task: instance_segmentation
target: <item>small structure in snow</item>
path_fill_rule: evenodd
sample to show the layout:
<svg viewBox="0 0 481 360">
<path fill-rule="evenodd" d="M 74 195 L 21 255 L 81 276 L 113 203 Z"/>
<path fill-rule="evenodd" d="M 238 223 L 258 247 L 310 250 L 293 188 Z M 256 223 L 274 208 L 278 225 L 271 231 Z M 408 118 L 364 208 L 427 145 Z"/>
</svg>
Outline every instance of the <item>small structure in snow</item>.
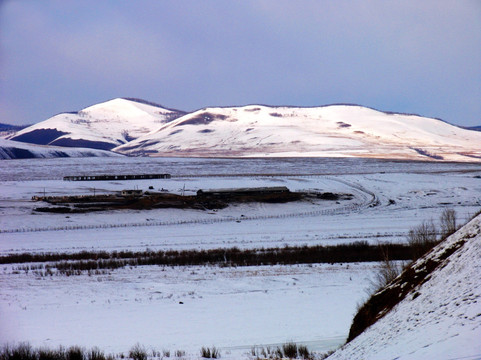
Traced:
<svg viewBox="0 0 481 360">
<path fill-rule="evenodd" d="M 132 196 L 135 197 L 139 197 L 143 195 L 143 191 L 141 190 L 135 189 L 133 190 L 122 190 L 121 192 L 121 196 L 126 197 Z"/>
</svg>

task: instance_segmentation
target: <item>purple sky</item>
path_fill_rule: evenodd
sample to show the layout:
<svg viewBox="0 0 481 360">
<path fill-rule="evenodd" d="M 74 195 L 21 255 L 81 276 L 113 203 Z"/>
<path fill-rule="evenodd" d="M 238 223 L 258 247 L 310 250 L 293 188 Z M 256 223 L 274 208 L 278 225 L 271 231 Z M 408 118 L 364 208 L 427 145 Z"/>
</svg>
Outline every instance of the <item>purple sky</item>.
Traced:
<svg viewBox="0 0 481 360">
<path fill-rule="evenodd" d="M 107 0 L 0 0 L 0 123 L 24 124 L 42 121 L 60 112 L 73 111 L 117 97 L 135 97 L 159 103 L 165 106 L 190 111 L 204 107 L 253 104 L 311 106 L 339 103 L 354 103 L 387 111 L 405 112 L 440 118 L 454 124 L 465 126 L 481 125 L 481 0 L 326 1 L 172 0 L 147 0 L 129 1 Z"/>
</svg>

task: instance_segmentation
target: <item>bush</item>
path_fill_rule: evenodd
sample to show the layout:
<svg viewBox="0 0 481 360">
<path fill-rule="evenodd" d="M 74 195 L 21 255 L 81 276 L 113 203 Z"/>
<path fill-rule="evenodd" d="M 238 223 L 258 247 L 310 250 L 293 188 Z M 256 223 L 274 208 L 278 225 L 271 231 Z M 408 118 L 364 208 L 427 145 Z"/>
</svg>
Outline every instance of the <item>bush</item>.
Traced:
<svg viewBox="0 0 481 360">
<path fill-rule="evenodd" d="M 441 234 L 442 239 L 444 239 L 456 232 L 458 228 L 457 225 L 456 213 L 454 209 L 444 209 L 442 213 L 440 218 Z"/>
<path fill-rule="evenodd" d="M 88 351 L 86 351 L 82 348 L 77 346 L 73 346 L 67 349 L 61 346 L 57 349 L 41 348 L 32 348 L 30 344 L 26 343 L 21 343 L 13 347 L 7 345 L 0 349 L 0 360 L 114 360 L 114 356 L 110 355 L 106 357 L 103 351 L 95 347 Z"/>
<path fill-rule="evenodd" d="M 15 347 L 10 347 L 9 345 L 5 345 L 0 352 L 0 360 L 37 360 L 37 355 L 29 343 L 21 343 Z"/>
<path fill-rule="evenodd" d="M 139 344 L 136 344 L 130 349 L 129 354 L 129 358 L 133 359 L 134 360 L 147 360 L 147 352 L 145 348 Z"/>
<path fill-rule="evenodd" d="M 78 346 L 71 346 L 66 352 L 65 360 L 84 360 L 85 356 L 84 355 L 84 350 Z"/>
<path fill-rule="evenodd" d="M 415 260 L 422 256 L 425 252 L 433 247 L 437 242 L 436 229 L 434 224 L 432 220 L 430 221 L 424 221 L 419 225 L 409 231 L 407 238 L 409 244 L 412 249 L 412 259 Z"/>
<path fill-rule="evenodd" d="M 178 357 L 184 357 L 186 353 L 184 350 L 176 350 L 175 352 L 175 356 Z"/>
<path fill-rule="evenodd" d="M 58 349 L 60 350 L 55 350 L 44 348 L 37 350 L 38 358 L 38 360 L 64 360 L 65 358 L 65 353 L 64 353 L 62 348 Z"/>
<path fill-rule="evenodd" d="M 303 345 L 299 345 L 298 347 L 298 351 L 299 357 L 303 358 L 301 359 L 306 359 L 306 360 L 311 358 L 311 355 L 307 347 L 308 346 Z"/>
<path fill-rule="evenodd" d="M 201 357 L 206 358 L 220 358 L 220 352 L 214 345 L 211 349 L 207 347 L 202 347 L 201 352 Z"/>
<path fill-rule="evenodd" d="M 99 349 L 95 347 L 88 351 L 87 356 L 87 360 L 106 360 L 105 354 Z M 146 358 L 144 359 L 137 359 L 140 360 L 146 360 Z"/>
<path fill-rule="evenodd" d="M 383 259 L 379 270 L 376 274 L 373 280 L 371 280 L 371 286 L 367 291 L 369 295 L 374 293 L 383 288 L 392 281 L 400 274 L 402 269 L 400 265 L 390 259 L 389 255 L 388 250 L 381 245 L 379 245 L 381 251 L 383 255 Z"/>
<path fill-rule="evenodd" d="M 290 342 L 282 345 L 282 352 L 285 358 L 286 357 L 292 359 L 296 358 L 298 354 L 298 351 L 297 344 L 293 343 L 294 342 Z"/>
</svg>

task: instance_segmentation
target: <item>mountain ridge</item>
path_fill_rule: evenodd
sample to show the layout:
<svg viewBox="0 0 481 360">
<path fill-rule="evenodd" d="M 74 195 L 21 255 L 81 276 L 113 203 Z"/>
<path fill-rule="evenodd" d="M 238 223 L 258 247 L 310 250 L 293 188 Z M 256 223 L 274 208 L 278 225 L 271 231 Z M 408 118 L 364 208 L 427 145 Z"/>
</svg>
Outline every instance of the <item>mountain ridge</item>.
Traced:
<svg viewBox="0 0 481 360">
<path fill-rule="evenodd" d="M 469 131 L 454 126 L 440 120 L 412 115 L 390 114 L 357 105 L 330 105 L 319 107 L 270 107 L 262 105 L 248 105 L 241 107 L 222 107 L 204 108 L 185 115 L 145 136 L 112 150 L 129 155 L 140 156 L 221 156 L 225 157 L 290 156 L 329 156 L 390 158 L 436 160 L 474 161 L 481 154 L 479 146 L 473 145 L 481 142 L 479 134 L 474 135 Z M 385 129 L 387 123 L 398 132 L 393 134 L 393 129 Z M 443 149 L 446 142 L 449 146 L 448 152 Z"/>
<path fill-rule="evenodd" d="M 54 145 L 67 147 L 78 146 L 107 150 L 130 156 L 221 157 L 359 157 L 441 161 L 481 161 L 481 133 L 456 126 L 438 119 L 423 117 L 419 115 L 383 111 L 355 104 L 335 104 L 305 107 L 287 106 L 273 106 L 254 104 L 235 107 L 206 107 L 189 113 L 179 110 L 169 109 L 155 103 L 135 98 L 118 98 L 92 105 L 75 113 L 62 113 L 22 130 L 6 138 L 13 140 L 44 145 Z"/>
<path fill-rule="evenodd" d="M 0 160 L 22 159 L 45 158 L 72 157 L 111 157 L 122 156 L 109 151 L 86 148 L 69 148 L 54 146 L 48 146 L 24 143 L 0 138 Z"/>
<path fill-rule="evenodd" d="M 148 133 L 164 123 L 184 114 L 184 112 L 169 109 L 123 98 L 116 98 L 105 102 L 92 105 L 77 112 L 60 113 L 46 120 L 19 131 L 12 136 L 7 137 L 7 139 L 41 145 L 54 145 L 68 147 L 87 147 L 97 149 L 108 150 Z"/>
</svg>

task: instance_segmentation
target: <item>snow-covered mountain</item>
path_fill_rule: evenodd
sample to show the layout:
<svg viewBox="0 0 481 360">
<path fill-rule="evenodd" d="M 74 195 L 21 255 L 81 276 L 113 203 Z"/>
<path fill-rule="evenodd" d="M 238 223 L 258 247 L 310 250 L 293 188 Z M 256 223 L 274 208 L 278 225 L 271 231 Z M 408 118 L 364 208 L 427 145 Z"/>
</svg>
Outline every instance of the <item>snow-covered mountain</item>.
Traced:
<svg viewBox="0 0 481 360">
<path fill-rule="evenodd" d="M 336 105 L 307 108 L 252 105 L 240 107 L 224 107 L 206 108 L 189 114 L 176 110 L 171 110 L 142 100 L 119 98 L 85 108 L 77 113 L 63 113 L 19 131 L 7 139 L 36 144 L 103 149 L 133 156 L 227 157 L 288 157 L 292 156 L 307 157 L 358 157 L 425 160 L 481 161 L 481 132 L 456 127 L 440 120 L 413 115 L 387 113 L 356 105 Z"/>
<path fill-rule="evenodd" d="M 336 105 L 308 108 L 284 107 L 273 107 L 254 105 L 241 107 L 207 108 L 183 116 L 142 137 L 113 149 L 113 151 L 136 156 L 188 156 L 211 157 L 300 156 L 389 158 L 430 160 L 481 161 L 481 133 L 456 127 L 440 120 L 413 115 L 386 113 L 359 106 L 347 105 Z"/>
<path fill-rule="evenodd" d="M 0 159 L 15 159 L 38 158 L 76 157 L 98 157 L 121 156 L 121 155 L 108 151 L 85 148 L 69 148 L 54 146 L 47 146 L 24 143 L 0 138 Z"/>
<path fill-rule="evenodd" d="M 24 126 L 17 126 L 8 124 L 0 123 L 0 138 L 2 137 L 6 137 L 10 135 L 12 135 L 21 130 L 25 128 L 30 125 Z"/>
<path fill-rule="evenodd" d="M 330 359 L 447 359 L 481 359 L 481 277 L 480 273 L 481 261 L 481 214 L 413 264 L 388 286 L 377 293 L 367 309 L 382 309 L 369 315 L 380 319 L 327 359 Z M 403 299 L 386 313 L 382 306 L 383 301 L 390 301 L 397 298 Z"/>
<path fill-rule="evenodd" d="M 62 113 L 24 129 L 7 138 L 22 142 L 45 145 L 51 145 L 67 147 L 81 147 L 108 150 L 144 135 L 160 127 L 164 124 L 184 114 L 180 111 L 167 109 L 154 104 L 135 99 L 128 99 L 118 98 L 109 101 L 88 107 L 78 112 L 72 113 Z"/>
</svg>

